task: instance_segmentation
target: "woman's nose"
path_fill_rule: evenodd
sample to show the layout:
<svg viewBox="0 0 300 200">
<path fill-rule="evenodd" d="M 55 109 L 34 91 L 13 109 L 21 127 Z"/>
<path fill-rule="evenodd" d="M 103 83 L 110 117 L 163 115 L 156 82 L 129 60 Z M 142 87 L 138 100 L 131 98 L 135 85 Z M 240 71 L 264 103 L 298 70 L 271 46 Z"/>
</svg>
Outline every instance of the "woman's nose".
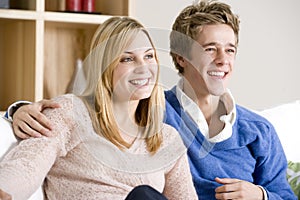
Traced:
<svg viewBox="0 0 300 200">
<path fill-rule="evenodd" d="M 149 62 L 148 64 L 144 59 L 139 59 L 136 63 L 136 65 L 135 72 L 139 73 L 143 73 L 148 71 L 149 66 Z"/>
<path fill-rule="evenodd" d="M 149 66 L 148 68 L 147 64 L 140 64 L 142 65 L 138 65 L 135 69 L 134 72 L 137 73 L 145 73 L 149 72 Z"/>
</svg>

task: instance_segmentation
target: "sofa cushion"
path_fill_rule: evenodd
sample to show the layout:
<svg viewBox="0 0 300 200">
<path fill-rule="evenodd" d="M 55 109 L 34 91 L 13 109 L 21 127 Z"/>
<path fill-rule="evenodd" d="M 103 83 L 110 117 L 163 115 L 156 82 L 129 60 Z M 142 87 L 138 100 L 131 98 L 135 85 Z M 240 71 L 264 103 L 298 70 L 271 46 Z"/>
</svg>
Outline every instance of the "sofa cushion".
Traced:
<svg viewBox="0 0 300 200">
<path fill-rule="evenodd" d="M 300 162 L 300 155 L 299 150 L 300 140 L 300 100 L 284 104 L 258 112 L 270 121 L 273 125 L 276 130 L 281 142 L 288 160 L 294 162 Z"/>
<path fill-rule="evenodd" d="M 5 118 L 1 116 L 0 121 L 0 125 L 1 129 L 0 134 L 0 160 L 2 160 L 5 154 L 13 147 L 17 144 L 17 140 L 14 135 L 12 130 L 11 123 L 5 119 Z"/>
</svg>

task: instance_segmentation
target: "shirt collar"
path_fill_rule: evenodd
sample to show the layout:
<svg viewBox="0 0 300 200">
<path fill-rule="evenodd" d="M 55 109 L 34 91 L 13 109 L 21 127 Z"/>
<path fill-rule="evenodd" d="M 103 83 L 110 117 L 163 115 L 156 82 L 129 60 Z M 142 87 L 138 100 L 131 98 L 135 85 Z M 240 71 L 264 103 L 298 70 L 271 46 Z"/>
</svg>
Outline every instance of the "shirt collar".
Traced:
<svg viewBox="0 0 300 200">
<path fill-rule="evenodd" d="M 208 141 L 216 143 L 217 142 L 221 142 L 231 137 L 232 133 L 232 127 L 236 119 L 236 111 L 235 102 L 233 97 L 229 89 L 227 89 L 225 93 L 220 97 L 220 102 L 221 100 L 224 104 L 226 111 L 227 115 L 220 116 L 220 120 L 224 122 L 225 124 L 224 128 L 220 133 L 215 136 L 211 138 L 209 138 L 209 130 L 208 125 L 203 114 L 201 110 L 196 103 L 187 96 L 183 91 L 183 78 L 181 78 L 177 84 L 176 91 L 176 96 L 179 102 L 184 110 L 198 126 L 201 132 L 205 137 Z"/>
</svg>

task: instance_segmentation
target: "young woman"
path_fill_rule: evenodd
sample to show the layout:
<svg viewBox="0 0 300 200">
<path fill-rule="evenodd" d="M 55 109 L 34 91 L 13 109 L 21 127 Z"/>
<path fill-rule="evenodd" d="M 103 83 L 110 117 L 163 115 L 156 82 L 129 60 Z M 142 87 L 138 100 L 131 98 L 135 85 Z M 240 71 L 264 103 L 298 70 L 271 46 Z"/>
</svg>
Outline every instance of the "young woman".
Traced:
<svg viewBox="0 0 300 200">
<path fill-rule="evenodd" d="M 148 33 L 140 23 L 133 19 L 126 17 L 114 17 L 109 19 L 98 28 L 92 40 L 91 51 L 85 62 L 85 71 L 88 85 L 82 95 L 67 94 L 54 98 L 61 108 L 47 109 L 43 113 L 55 123 L 52 132 L 53 137 L 30 138 L 23 141 L 8 154 L 0 164 L 0 190 L 11 195 L 13 199 L 26 199 L 42 184 L 47 199 L 126 199 L 135 199 L 134 188 L 138 188 L 138 193 L 146 191 L 156 195 L 155 199 L 197 199 L 188 164 L 185 148 L 178 133 L 171 127 L 163 123 L 164 107 L 164 98 L 162 89 L 158 86 L 158 79 L 159 67 L 154 46 Z M 151 199 L 144 195 L 142 199 Z"/>
</svg>

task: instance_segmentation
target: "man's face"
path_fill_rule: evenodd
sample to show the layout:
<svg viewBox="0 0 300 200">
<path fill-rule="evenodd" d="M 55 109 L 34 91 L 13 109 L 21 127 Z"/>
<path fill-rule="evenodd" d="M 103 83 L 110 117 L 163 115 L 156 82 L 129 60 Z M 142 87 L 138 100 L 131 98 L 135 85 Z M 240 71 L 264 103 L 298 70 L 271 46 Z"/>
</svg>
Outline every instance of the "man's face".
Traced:
<svg viewBox="0 0 300 200">
<path fill-rule="evenodd" d="M 209 94 L 213 95 L 218 96 L 222 95 L 227 87 L 228 81 L 233 69 L 235 59 L 236 51 L 236 38 L 233 30 L 230 26 L 222 24 L 217 25 L 207 25 L 203 26 L 199 33 L 197 40 L 193 45 L 190 54 L 192 59 L 186 59 L 186 65 L 184 68 L 184 76 L 189 82 L 192 86 L 195 92 L 199 95 L 200 91 L 204 96 Z"/>
</svg>

